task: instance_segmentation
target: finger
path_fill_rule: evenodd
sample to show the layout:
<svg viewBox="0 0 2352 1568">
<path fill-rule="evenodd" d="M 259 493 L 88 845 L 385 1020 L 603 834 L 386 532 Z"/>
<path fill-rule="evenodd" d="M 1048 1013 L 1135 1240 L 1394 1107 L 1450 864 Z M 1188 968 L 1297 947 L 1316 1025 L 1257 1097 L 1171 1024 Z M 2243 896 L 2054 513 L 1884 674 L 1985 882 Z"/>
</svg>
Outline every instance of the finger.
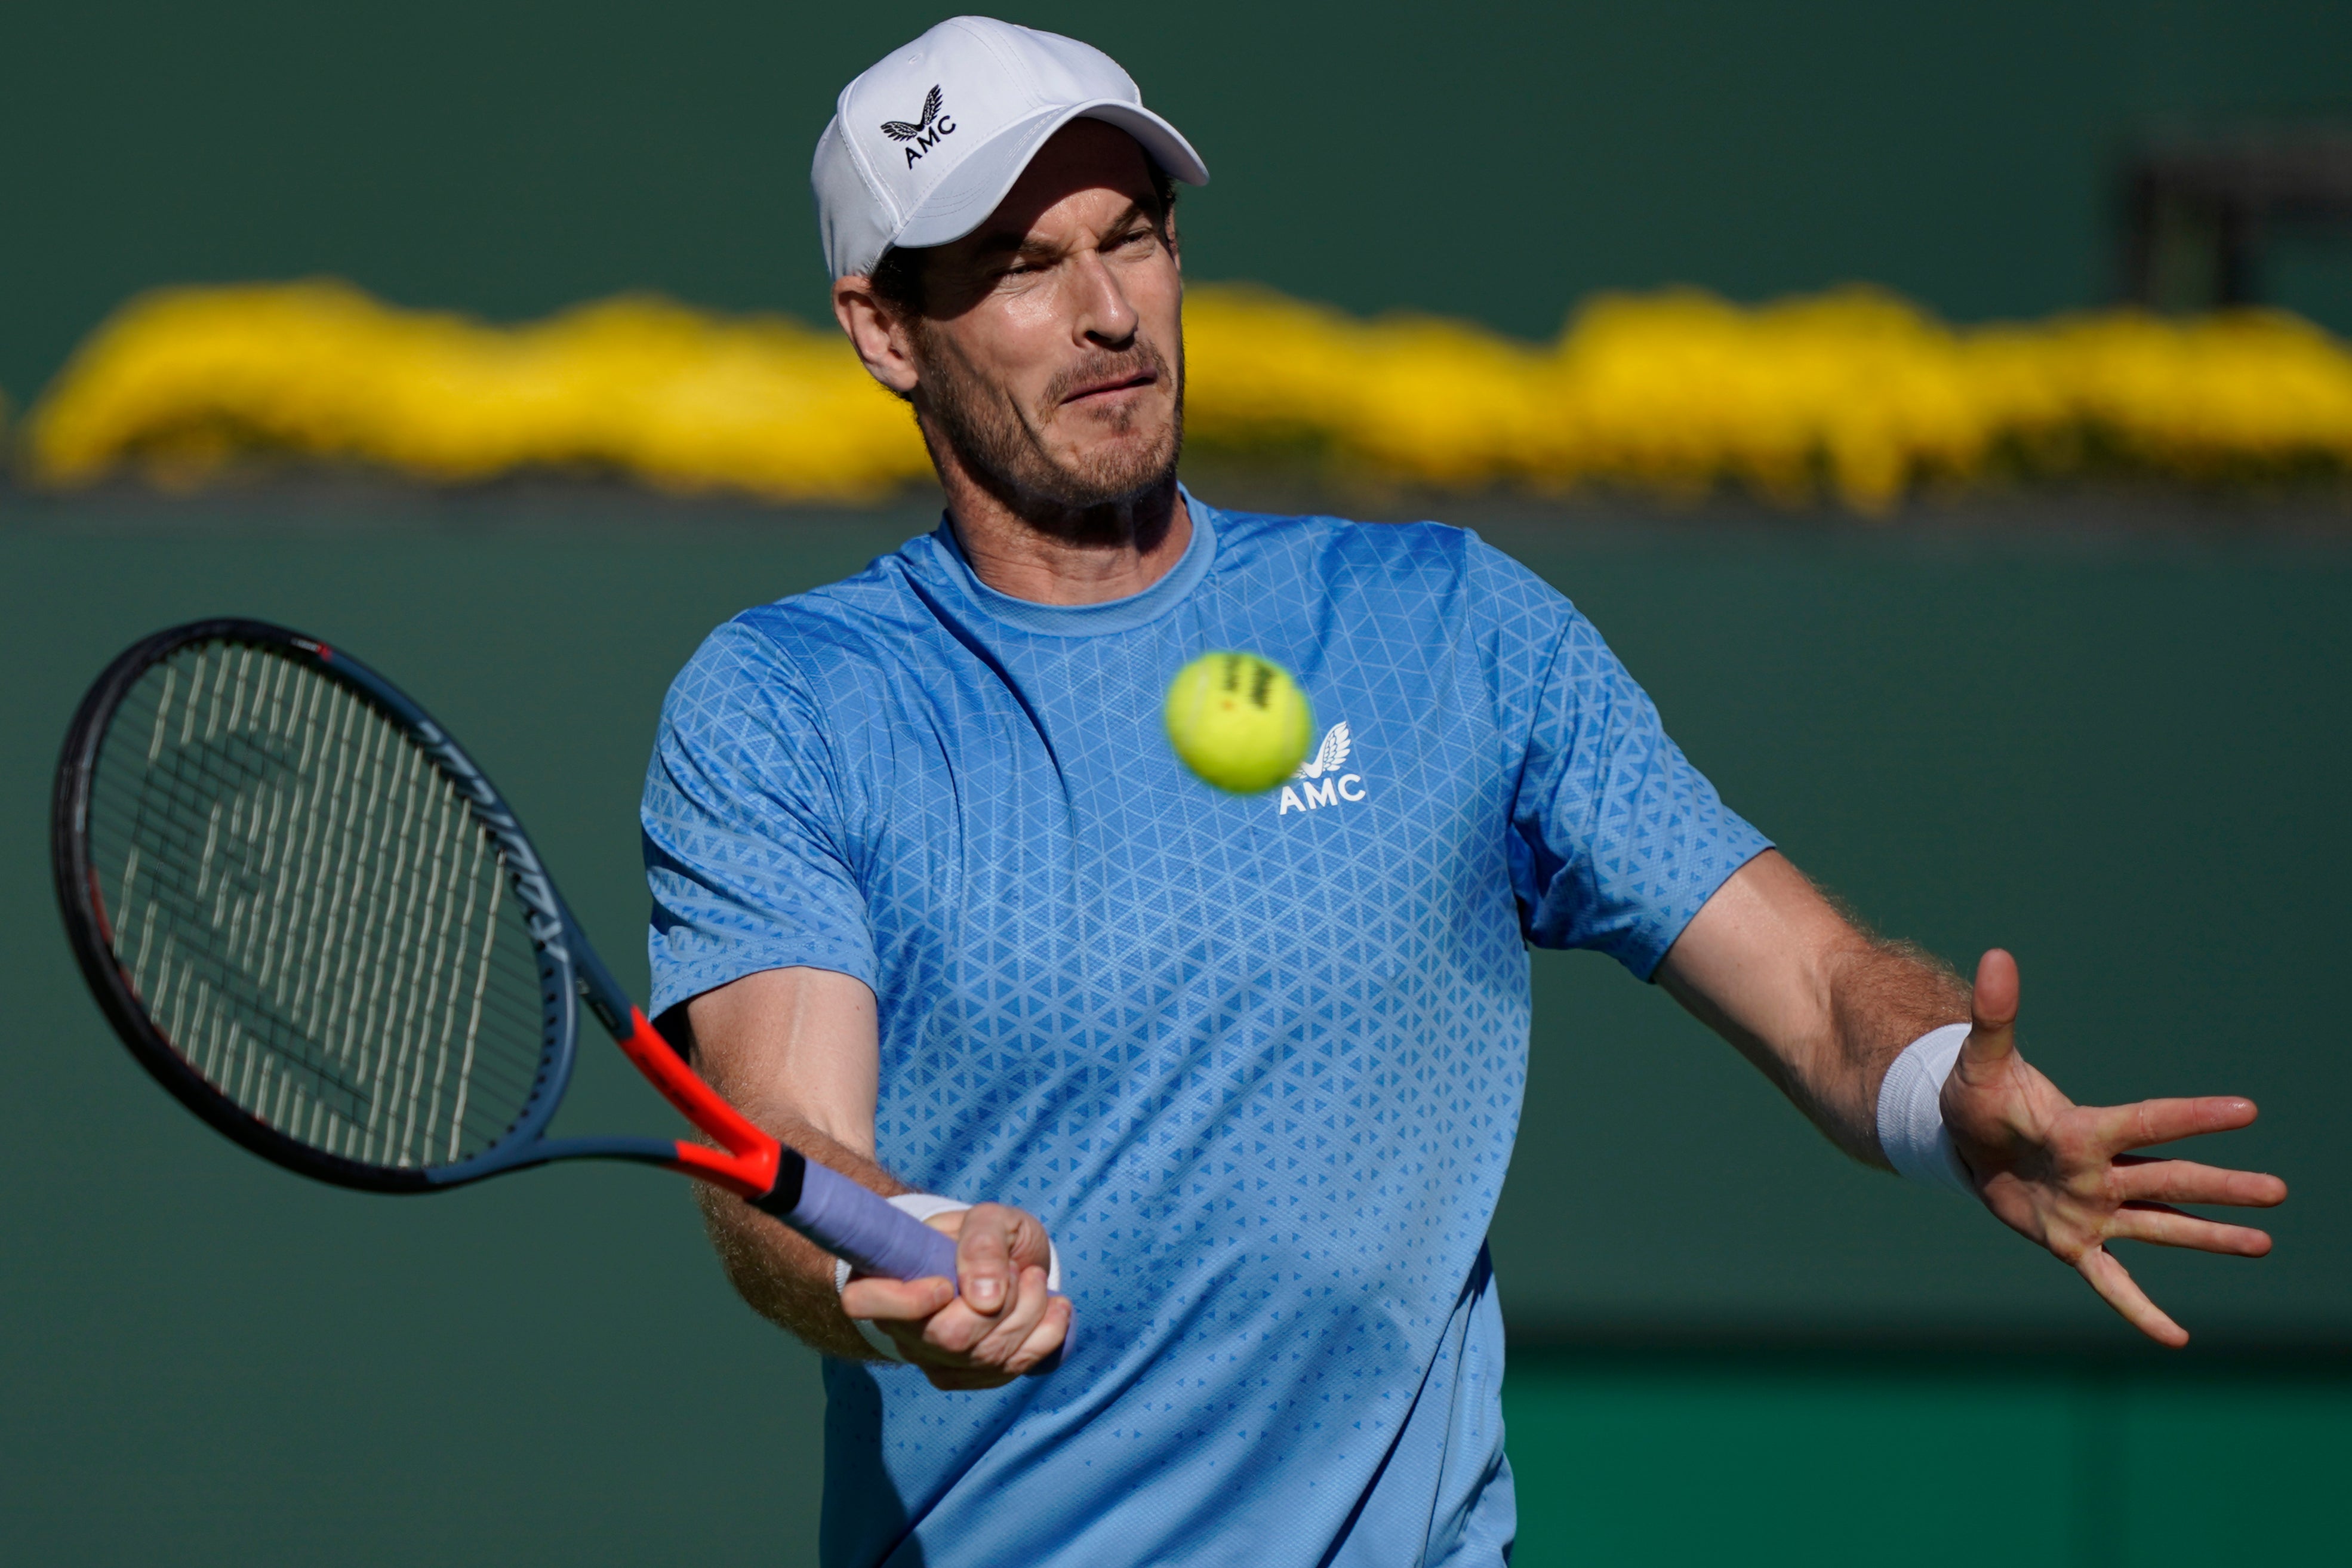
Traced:
<svg viewBox="0 0 2352 1568">
<path fill-rule="evenodd" d="M 973 1359 L 985 1364 L 1006 1368 L 1044 1319 L 1049 1300 L 1045 1270 L 1032 1267 L 1022 1271 L 1014 1301 L 971 1353 Z"/>
<path fill-rule="evenodd" d="M 852 1278 L 840 1293 L 841 1305 L 848 1316 L 886 1324 L 897 1322 L 920 1323 L 955 1300 L 955 1284 L 940 1277 L 906 1282 L 883 1277 Z"/>
<path fill-rule="evenodd" d="M 907 1324 L 898 1335 L 903 1343 L 920 1353 L 917 1359 L 942 1363 L 963 1363 L 1000 1323 L 999 1314 L 976 1312 L 965 1300 L 957 1297 L 919 1325 Z"/>
<path fill-rule="evenodd" d="M 989 1203 L 977 1206 L 971 1213 L 982 1217 L 981 1222 L 1003 1225 L 1007 1238 L 1012 1273 L 1032 1266 L 1045 1268 L 1050 1266 L 1051 1249 L 1043 1223 L 1025 1211 L 1010 1206 Z"/>
<path fill-rule="evenodd" d="M 1048 1294 L 1045 1270 L 1033 1267 L 1024 1270 L 1014 1298 L 1003 1314 L 976 1313 L 963 1299 L 953 1300 L 925 1322 L 883 1324 L 914 1361 L 945 1369 L 1001 1366 L 1012 1362 L 1024 1350 L 1055 1301 L 1063 1300 Z M 1063 1312 L 1066 1333 L 1068 1311 L 1065 1301 Z M 1031 1357 L 1031 1364 L 1051 1349 Z"/>
<path fill-rule="evenodd" d="M 1066 1297 L 1049 1297 L 1040 1322 L 1016 1354 L 1007 1364 L 1007 1369 L 1020 1375 L 1030 1373 L 1061 1349 L 1066 1342 L 1074 1312 L 1074 1304 Z"/>
<path fill-rule="evenodd" d="M 978 1312 L 992 1315 L 1001 1311 L 1018 1283 L 1012 1258 L 1019 1212 L 999 1205 L 982 1204 L 967 1212 L 956 1249 L 960 1295 Z"/>
<path fill-rule="evenodd" d="M 1043 1270 L 1024 1270 L 1001 1312 L 982 1313 L 961 1296 L 950 1302 L 921 1325 L 919 1336 L 908 1324 L 908 1340 L 920 1344 L 924 1350 L 952 1360 L 990 1362 L 1010 1355 L 1042 1314 L 1046 1294 Z M 1034 1291 L 1027 1286 L 1030 1274 L 1037 1276 Z"/>
<path fill-rule="evenodd" d="M 1019 1283 L 1003 1312 L 984 1313 L 974 1311 L 967 1301 L 960 1299 L 939 1312 L 924 1327 L 919 1340 L 925 1350 L 956 1361 L 993 1362 L 987 1350 L 1024 1306 Z M 1031 1304 L 1019 1330 L 1024 1334 L 1042 1311 L 1042 1299 Z M 1019 1342 L 1017 1338 L 1003 1344 L 1003 1353 L 1007 1355 Z"/>
<path fill-rule="evenodd" d="M 1971 1030 L 1962 1048 L 1961 1064 L 1975 1070 L 1993 1068 L 2003 1062 L 2015 1051 L 2014 1026 L 2019 1008 L 2020 980 L 2016 961 L 2007 951 L 1997 948 L 1986 951 L 1979 960 L 1973 991 Z"/>
<path fill-rule="evenodd" d="M 2235 1095 L 2193 1098 L 2154 1099 L 2124 1105 L 2096 1108 L 2091 1126 L 2095 1142 L 2116 1151 L 2153 1145 L 2200 1134 L 2235 1130 L 2252 1124 L 2259 1113 L 2252 1101 Z"/>
<path fill-rule="evenodd" d="M 2262 1257 L 2272 1249 L 2272 1238 L 2262 1229 L 2210 1220 L 2161 1205 L 2134 1204 L 2119 1208 L 2105 1226 L 2107 1239 L 2129 1239 L 2145 1243 L 2244 1257 Z"/>
<path fill-rule="evenodd" d="M 2184 1160 L 2156 1160 L 2126 1155 L 2115 1161 L 2114 1192 L 2126 1201 L 2206 1204 L 2269 1207 L 2285 1201 L 2287 1185 L 2276 1176 L 2262 1173 L 2216 1167 Z"/>
<path fill-rule="evenodd" d="M 2116 1312 L 2148 1337 L 2175 1349 L 2186 1344 L 2189 1335 L 2150 1300 L 2122 1266 L 2102 1247 L 2092 1247 L 2078 1259 L 2075 1267 L 2094 1290 Z"/>
</svg>

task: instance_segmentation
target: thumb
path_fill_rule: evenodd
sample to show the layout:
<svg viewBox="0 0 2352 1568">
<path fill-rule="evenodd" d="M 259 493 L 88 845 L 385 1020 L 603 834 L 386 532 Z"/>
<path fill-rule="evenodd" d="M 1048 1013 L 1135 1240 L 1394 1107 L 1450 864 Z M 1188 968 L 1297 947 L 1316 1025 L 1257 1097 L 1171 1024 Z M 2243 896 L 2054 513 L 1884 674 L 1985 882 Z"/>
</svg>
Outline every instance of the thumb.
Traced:
<svg viewBox="0 0 2352 1568">
<path fill-rule="evenodd" d="M 981 1204 L 967 1211 L 959 1239 L 959 1292 L 975 1311 L 992 1315 L 1003 1308 L 1011 1294 L 1010 1286 L 1017 1279 L 1018 1266 L 1011 1261 L 1017 1233 L 1010 1211 L 996 1204 Z"/>
<path fill-rule="evenodd" d="M 965 1300 L 977 1311 L 992 1315 L 1015 1298 L 1020 1273 L 1028 1267 L 1046 1267 L 1050 1253 L 1041 1224 L 1025 1212 L 1004 1205 L 983 1203 L 966 1212 L 959 1241 L 959 1282 Z"/>
<path fill-rule="evenodd" d="M 1008 1233 L 1010 1260 L 1015 1271 L 1033 1267 L 1047 1270 L 1051 1264 L 1052 1249 L 1045 1227 L 1035 1217 L 1022 1209 L 1007 1209 L 1013 1220 Z"/>
<path fill-rule="evenodd" d="M 2005 950 L 1995 948 L 1983 953 L 1977 970 L 1972 1000 L 1972 1028 L 1962 1048 L 1960 1065 L 1969 1069 L 1994 1069 L 2003 1064 L 2015 1052 L 2014 1024 L 2019 1008 L 2020 977 L 2015 958 Z"/>
</svg>

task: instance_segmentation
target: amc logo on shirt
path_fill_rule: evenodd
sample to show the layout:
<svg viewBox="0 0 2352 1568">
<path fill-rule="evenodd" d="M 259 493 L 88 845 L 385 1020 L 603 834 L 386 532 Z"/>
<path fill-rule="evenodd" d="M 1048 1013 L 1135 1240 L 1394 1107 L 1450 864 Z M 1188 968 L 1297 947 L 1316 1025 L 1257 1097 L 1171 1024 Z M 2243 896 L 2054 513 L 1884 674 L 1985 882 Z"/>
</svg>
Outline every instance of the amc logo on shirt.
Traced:
<svg viewBox="0 0 2352 1568">
<path fill-rule="evenodd" d="M 1343 719 L 1329 728 L 1315 754 L 1301 764 L 1292 778 L 1298 782 L 1284 785 L 1278 800 L 1277 816 L 1295 811 L 1307 811 L 1364 800 L 1366 791 L 1360 774 L 1340 771 L 1353 748 L 1350 727 Z"/>
</svg>

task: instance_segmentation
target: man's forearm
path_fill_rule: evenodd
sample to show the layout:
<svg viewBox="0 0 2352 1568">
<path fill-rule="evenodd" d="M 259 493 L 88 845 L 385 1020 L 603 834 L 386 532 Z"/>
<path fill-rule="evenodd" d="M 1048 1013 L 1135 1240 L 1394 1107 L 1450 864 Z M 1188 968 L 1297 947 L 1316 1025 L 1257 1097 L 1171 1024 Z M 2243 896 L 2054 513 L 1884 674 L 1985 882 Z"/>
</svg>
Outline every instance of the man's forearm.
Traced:
<svg viewBox="0 0 2352 1568">
<path fill-rule="evenodd" d="M 862 1279 L 837 1291 L 835 1259 L 733 1196 L 705 1190 L 700 1198 L 710 1239 L 731 1283 L 753 1309 L 825 1354 L 846 1360 L 908 1360 L 937 1388 L 993 1388 L 1037 1368 L 1065 1341 L 1072 1310 L 1045 1289 L 1055 1263 L 1051 1243 L 1035 1217 L 988 1202 L 929 1216 L 928 1222 L 957 1242 L 953 1280 Z M 790 967 L 752 972 L 665 1010 L 656 1026 L 737 1110 L 809 1159 L 890 1198 L 912 1190 L 877 1163 L 874 1124 L 878 1073 L 877 1020 L 873 993 L 862 981 L 829 970 Z M 862 1330 L 871 1322 L 898 1350 L 878 1353 Z"/>
<path fill-rule="evenodd" d="M 823 1354 L 845 1359 L 880 1359 L 842 1309 L 835 1285 L 835 1259 L 736 1196 L 698 1182 L 695 1188 L 711 1242 L 731 1283 L 750 1306 Z M 876 1164 L 803 1124 L 766 1129 L 810 1158 L 889 1197 L 911 1190 Z"/>
<path fill-rule="evenodd" d="M 1934 1028 L 1969 1018 L 1969 988 L 1946 966 L 1913 945 L 1877 939 L 1842 912 L 1782 856 L 1768 851 L 1733 876 L 1692 922 L 1660 968 L 1658 979 L 1683 1005 L 1754 1061 L 1837 1145 L 1864 1163 L 1885 1167 L 1876 1132 L 1876 1098 L 1888 1066 L 1905 1046 Z"/>
<path fill-rule="evenodd" d="M 1811 1093 L 1822 1103 L 1823 1113 L 1809 1112 L 1841 1147 L 1867 1163 L 1885 1167 L 1889 1165 L 1878 1143 L 1878 1095 L 1890 1065 L 1908 1044 L 1940 1026 L 1969 1020 L 1969 988 L 1948 966 L 1913 944 L 1866 937 L 1863 950 L 1840 957 L 1832 987 L 1831 1049 L 1818 1057 Z M 1833 1109 L 1835 1126 L 1825 1117 Z"/>
<path fill-rule="evenodd" d="M 800 1154 L 887 1197 L 908 1191 L 870 1155 L 872 1023 L 870 993 L 854 981 L 812 970 L 761 972 L 663 1012 L 656 1025 L 683 1057 L 744 1114 Z M 697 1193 L 709 1237 L 730 1281 L 751 1306 L 823 1353 L 850 1359 L 874 1359 L 876 1354 L 842 1310 L 835 1285 L 835 1260 L 734 1195 L 698 1184 Z M 807 1040 L 832 1041 L 845 1034 L 860 1048 L 837 1054 L 863 1068 L 842 1071 L 819 1051 L 814 1078 L 796 1079 L 792 1068 L 804 1061 Z M 842 1126 L 865 1130 L 865 1148 L 854 1147 L 835 1134 Z M 811 1101 L 832 1114 L 821 1127 L 804 1109 Z M 845 1082 L 856 1087 L 828 1099 L 823 1091 Z"/>
</svg>

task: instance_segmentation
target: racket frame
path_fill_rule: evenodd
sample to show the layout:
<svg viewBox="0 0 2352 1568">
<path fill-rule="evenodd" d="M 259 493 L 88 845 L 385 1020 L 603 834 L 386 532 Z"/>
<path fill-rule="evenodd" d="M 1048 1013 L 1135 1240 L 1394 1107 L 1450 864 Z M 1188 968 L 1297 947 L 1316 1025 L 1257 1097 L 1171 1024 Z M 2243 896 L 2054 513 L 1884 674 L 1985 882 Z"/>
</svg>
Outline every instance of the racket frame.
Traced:
<svg viewBox="0 0 2352 1568">
<path fill-rule="evenodd" d="M 100 1009 L 139 1063 L 181 1103 L 225 1135 L 270 1161 L 327 1183 L 368 1191 L 410 1193 L 445 1190 L 506 1172 L 562 1160 L 593 1158 L 657 1165 L 712 1182 L 782 1217 L 799 1204 L 805 1170 L 802 1157 L 745 1118 L 697 1075 L 620 988 L 585 939 L 511 809 L 472 758 L 417 704 L 362 663 L 324 643 L 268 622 L 219 617 L 180 625 L 144 638 L 113 660 L 85 695 L 68 731 L 52 793 L 52 873 L 70 945 Z M 526 910 L 542 993 L 544 1030 L 537 1076 L 517 1120 L 488 1147 L 446 1166 L 386 1167 L 348 1159 L 287 1136 L 214 1088 L 162 1034 L 116 957 L 101 886 L 89 853 L 89 816 L 100 751 L 113 716 L 143 674 L 184 647 L 228 643 L 268 651 L 331 681 L 403 731 L 459 794 L 503 855 L 511 887 Z M 669 1103 L 719 1145 L 640 1137 L 544 1137 L 574 1071 L 583 1004 Z"/>
</svg>

